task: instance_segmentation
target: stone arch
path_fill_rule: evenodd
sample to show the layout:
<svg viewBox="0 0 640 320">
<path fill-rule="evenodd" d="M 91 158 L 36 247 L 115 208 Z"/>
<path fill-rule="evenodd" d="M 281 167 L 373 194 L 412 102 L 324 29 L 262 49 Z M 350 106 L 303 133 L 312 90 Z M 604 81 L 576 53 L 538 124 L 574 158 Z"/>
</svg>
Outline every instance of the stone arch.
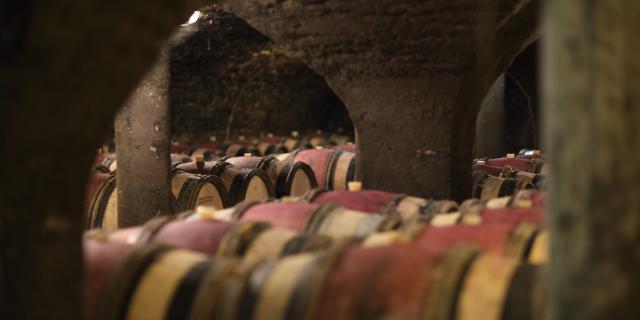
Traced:
<svg viewBox="0 0 640 320">
<path fill-rule="evenodd" d="M 372 3 L 362 0 L 348 2 L 331 0 L 317 2 L 293 1 L 266 2 L 255 0 L 236 1 L 218 0 L 227 10 L 236 14 L 279 43 L 285 44 L 303 52 L 306 62 L 324 76 L 345 103 L 354 121 L 358 134 L 358 170 L 365 186 L 429 197 L 463 199 L 469 195 L 471 182 L 470 172 L 476 119 L 480 103 L 491 85 L 519 51 L 538 36 L 538 2 L 530 0 L 474 1 L 441 2 L 437 1 L 403 2 L 385 0 Z"/>
<path fill-rule="evenodd" d="M 474 158 L 495 157 L 501 157 L 508 153 L 516 153 L 522 149 L 541 149 L 540 138 L 540 101 L 538 84 L 539 78 L 538 65 L 539 49 L 539 40 L 537 40 L 520 53 L 500 77 L 495 81 L 484 100 L 478 115 L 477 122 Z"/>
<path fill-rule="evenodd" d="M 213 5 L 199 10 L 201 15 L 197 22 L 179 28 L 171 44 L 169 92 L 173 123 L 173 133 L 193 133 L 199 135 L 211 134 L 227 139 L 240 135 L 255 136 L 261 133 L 289 134 L 293 130 L 335 130 L 340 127 L 349 129 L 352 125 L 344 105 L 321 76 L 307 66 L 296 53 L 283 46 L 275 44 L 271 39 L 254 29 L 239 18 Z"/>
</svg>

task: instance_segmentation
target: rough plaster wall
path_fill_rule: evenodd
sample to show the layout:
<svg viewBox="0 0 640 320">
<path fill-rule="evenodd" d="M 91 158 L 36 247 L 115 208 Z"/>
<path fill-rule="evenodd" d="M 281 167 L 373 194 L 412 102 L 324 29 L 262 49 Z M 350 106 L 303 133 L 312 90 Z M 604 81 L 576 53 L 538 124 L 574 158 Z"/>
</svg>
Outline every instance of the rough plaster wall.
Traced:
<svg viewBox="0 0 640 320">
<path fill-rule="evenodd" d="M 211 6 L 203 10 L 203 15 L 197 23 L 180 28 L 177 35 L 178 40 L 172 47 L 170 91 L 174 133 L 214 134 L 224 137 L 228 130 L 231 137 L 271 132 L 278 134 L 288 133 L 292 130 L 334 130 L 338 127 L 348 128 L 352 125 L 344 105 L 327 85 L 323 78 L 304 64 L 299 57 L 285 47 L 275 45 L 270 39 L 255 30 L 235 16 Z"/>
</svg>

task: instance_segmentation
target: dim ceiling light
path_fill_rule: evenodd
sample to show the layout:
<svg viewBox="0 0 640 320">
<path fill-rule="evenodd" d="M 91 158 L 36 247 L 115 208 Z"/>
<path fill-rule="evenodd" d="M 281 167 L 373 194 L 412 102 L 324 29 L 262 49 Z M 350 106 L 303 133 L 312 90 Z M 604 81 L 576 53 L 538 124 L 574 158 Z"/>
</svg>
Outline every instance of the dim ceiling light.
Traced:
<svg viewBox="0 0 640 320">
<path fill-rule="evenodd" d="M 199 11 L 195 11 L 190 17 L 187 23 L 183 24 L 183 26 L 192 24 L 197 22 L 202 15 L 203 14 Z"/>
</svg>

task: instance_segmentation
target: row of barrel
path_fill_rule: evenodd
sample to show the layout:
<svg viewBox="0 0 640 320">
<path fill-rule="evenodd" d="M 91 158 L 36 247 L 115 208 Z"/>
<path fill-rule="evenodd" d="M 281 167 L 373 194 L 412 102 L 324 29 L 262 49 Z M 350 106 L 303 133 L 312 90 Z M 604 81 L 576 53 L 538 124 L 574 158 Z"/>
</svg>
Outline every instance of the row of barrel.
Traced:
<svg viewBox="0 0 640 320">
<path fill-rule="evenodd" d="M 178 139 L 173 139 L 170 153 L 175 154 L 174 161 L 180 161 L 183 155 L 189 156 L 193 161 L 198 156 L 203 156 L 205 161 L 211 161 L 226 157 L 236 157 L 248 154 L 255 156 L 263 156 L 286 153 L 299 149 L 328 148 L 355 152 L 356 147 L 351 136 L 343 133 L 326 133 L 318 129 L 316 132 L 302 135 L 293 130 L 289 136 L 276 136 L 272 134 L 251 138 L 240 136 L 232 140 L 218 141 L 216 136 L 200 139 L 195 143 L 182 142 Z M 115 152 L 115 148 L 104 145 L 98 152 L 99 163 Z M 108 161 L 104 165 L 105 169 L 112 171 L 116 168 L 116 162 Z"/>
<path fill-rule="evenodd" d="M 504 157 L 490 159 L 486 158 L 474 160 L 472 167 L 473 185 L 472 196 L 484 200 L 515 194 L 517 191 L 528 189 L 544 190 L 544 182 L 550 168 L 539 150 L 522 150 L 517 154 L 508 154 Z"/>
<path fill-rule="evenodd" d="M 407 319 L 542 319 L 544 315 L 544 287 L 540 277 L 547 259 L 547 234 L 545 230 L 543 209 L 545 194 L 531 190 L 520 191 L 514 196 L 485 200 L 471 199 L 460 204 L 450 201 L 438 201 L 373 190 L 333 191 L 314 190 L 301 197 L 289 197 L 278 200 L 242 203 L 227 209 L 200 207 L 177 216 L 156 218 L 141 226 L 111 232 L 93 231 L 85 236 L 85 312 L 88 318 L 105 319 L 357 319 L 384 318 Z"/>
<path fill-rule="evenodd" d="M 176 212 L 193 209 L 199 206 L 210 206 L 218 209 L 227 208 L 243 201 L 254 201 L 286 196 L 300 196 L 317 187 L 329 190 L 346 190 L 349 182 L 355 180 L 355 153 L 334 149 L 298 149 L 289 153 L 259 157 L 248 155 L 237 157 L 226 157 L 213 161 L 205 161 L 202 155 L 195 156 L 195 162 L 186 156 L 174 155 L 178 161 L 173 162 L 171 176 L 172 195 L 166 195 L 173 198 Z M 117 212 L 117 190 L 115 174 L 107 169 L 93 173 L 88 184 L 85 203 L 86 228 L 116 229 L 118 225 Z M 97 160 L 104 167 L 110 162 L 116 162 L 115 154 Z"/>
</svg>

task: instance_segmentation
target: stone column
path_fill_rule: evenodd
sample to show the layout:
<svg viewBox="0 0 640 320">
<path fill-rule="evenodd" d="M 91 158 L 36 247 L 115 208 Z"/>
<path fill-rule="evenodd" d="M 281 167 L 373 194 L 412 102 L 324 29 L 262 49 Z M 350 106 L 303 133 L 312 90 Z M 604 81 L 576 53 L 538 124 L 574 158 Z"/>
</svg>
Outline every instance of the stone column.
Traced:
<svg viewBox="0 0 640 320">
<path fill-rule="evenodd" d="M 116 171 L 118 219 L 118 227 L 129 227 L 142 224 L 155 217 L 174 213 L 171 206 L 170 167 L 170 157 L 171 133 L 169 85 L 170 79 L 169 49 L 167 48 L 116 116 L 115 123 L 117 162 L 118 167 Z"/>
<path fill-rule="evenodd" d="M 640 2 L 619 0 L 603 1 L 547 0 L 542 20 L 545 32 L 542 47 L 544 117 L 546 124 L 545 140 L 552 164 L 550 189 L 551 199 L 549 221 L 551 232 L 551 260 L 549 268 L 550 304 L 552 319 L 640 319 L 640 142 Z"/>
</svg>

